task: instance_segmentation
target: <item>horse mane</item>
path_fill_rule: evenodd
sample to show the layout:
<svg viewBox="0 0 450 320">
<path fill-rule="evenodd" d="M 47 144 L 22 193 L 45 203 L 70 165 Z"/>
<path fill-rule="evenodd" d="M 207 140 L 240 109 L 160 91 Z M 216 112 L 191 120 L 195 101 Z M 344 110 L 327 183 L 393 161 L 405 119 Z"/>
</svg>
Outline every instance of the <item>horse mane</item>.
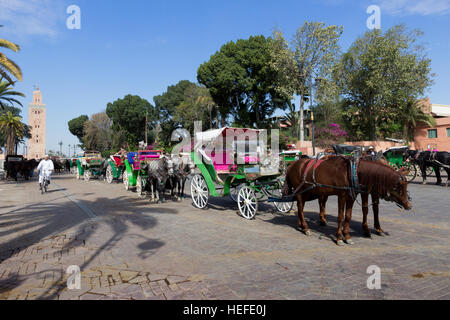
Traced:
<svg viewBox="0 0 450 320">
<path fill-rule="evenodd" d="M 374 191 L 378 193 L 381 197 L 387 196 L 390 191 L 398 184 L 401 174 L 387 164 L 384 163 L 367 160 L 362 159 L 360 162 L 359 171 L 359 183 L 367 188 L 367 191 L 370 192 Z"/>
</svg>

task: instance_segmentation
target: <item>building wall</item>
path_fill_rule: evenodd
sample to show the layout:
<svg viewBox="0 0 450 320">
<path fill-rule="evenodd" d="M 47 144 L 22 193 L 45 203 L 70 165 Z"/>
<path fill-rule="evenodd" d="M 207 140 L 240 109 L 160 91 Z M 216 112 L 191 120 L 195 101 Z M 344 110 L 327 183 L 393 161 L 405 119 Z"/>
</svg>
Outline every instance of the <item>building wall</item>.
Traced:
<svg viewBox="0 0 450 320">
<path fill-rule="evenodd" d="M 450 128 L 450 117 L 445 117 L 441 118 L 436 118 L 437 126 L 434 128 L 424 127 L 420 127 L 416 128 L 414 137 L 415 145 L 416 149 L 428 150 L 429 148 L 436 149 L 440 151 L 450 151 L 450 137 L 447 136 L 447 128 Z M 428 138 L 428 130 L 435 129 L 437 130 L 437 138 Z"/>
<path fill-rule="evenodd" d="M 29 105 L 29 121 L 28 125 L 30 126 L 32 138 L 28 140 L 28 144 L 27 159 L 38 159 L 42 158 L 46 153 L 46 106 L 42 102 L 42 95 L 38 88 L 33 93 L 33 101 Z"/>
</svg>

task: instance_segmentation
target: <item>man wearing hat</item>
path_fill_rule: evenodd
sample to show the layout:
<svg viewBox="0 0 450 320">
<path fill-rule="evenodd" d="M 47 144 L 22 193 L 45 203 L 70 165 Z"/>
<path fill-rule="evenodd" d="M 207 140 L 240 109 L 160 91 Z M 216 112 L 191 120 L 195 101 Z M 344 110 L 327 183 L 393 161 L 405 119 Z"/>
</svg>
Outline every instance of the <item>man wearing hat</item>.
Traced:
<svg viewBox="0 0 450 320">
<path fill-rule="evenodd" d="M 51 175 L 54 170 L 54 166 L 53 162 L 49 157 L 48 155 L 45 155 L 43 160 L 38 164 L 37 170 L 39 173 L 39 185 L 40 187 L 43 182 L 45 177 L 49 182 L 50 184 Z"/>
<path fill-rule="evenodd" d="M 373 157 L 377 155 L 375 150 L 373 146 L 370 146 L 368 150 L 368 155 Z"/>
</svg>

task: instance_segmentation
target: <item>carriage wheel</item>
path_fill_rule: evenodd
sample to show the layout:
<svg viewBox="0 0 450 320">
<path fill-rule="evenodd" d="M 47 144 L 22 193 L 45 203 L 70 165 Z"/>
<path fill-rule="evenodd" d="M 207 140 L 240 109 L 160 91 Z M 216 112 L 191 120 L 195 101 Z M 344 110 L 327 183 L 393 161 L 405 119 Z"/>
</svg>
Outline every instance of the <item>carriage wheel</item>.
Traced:
<svg viewBox="0 0 450 320">
<path fill-rule="evenodd" d="M 431 167 L 427 167 L 426 169 L 426 173 L 427 177 L 432 176 L 434 172 L 434 169 Z"/>
<path fill-rule="evenodd" d="M 106 180 L 108 184 L 111 184 L 112 183 L 114 179 L 113 175 L 113 171 L 111 165 L 108 165 L 106 172 Z"/>
<path fill-rule="evenodd" d="M 274 205 L 278 212 L 286 214 L 290 212 L 293 208 L 294 204 L 294 202 L 273 202 Z M 282 198 L 282 193 L 281 189 L 277 189 L 273 191 L 273 196 L 278 198 Z"/>
<path fill-rule="evenodd" d="M 141 198 L 145 197 L 144 184 L 144 182 L 141 176 L 140 175 L 137 177 L 136 190 L 136 191 L 139 197 Z"/>
<path fill-rule="evenodd" d="M 129 173 L 125 172 L 123 174 L 123 182 L 125 190 L 129 191 L 130 188 L 129 183 L 128 174 Z"/>
<path fill-rule="evenodd" d="M 404 167 L 406 168 L 410 171 L 409 172 L 407 176 L 406 175 L 407 182 L 412 182 L 417 176 L 417 169 L 415 165 L 413 164 L 408 164 Z"/>
<path fill-rule="evenodd" d="M 91 177 L 91 172 L 88 170 L 87 169 L 84 173 L 84 180 L 85 182 L 89 182 Z"/>
<path fill-rule="evenodd" d="M 231 188 L 230 192 L 230 196 L 233 201 L 237 202 L 238 195 L 240 190 L 244 184 L 242 184 L 235 187 L 236 188 Z"/>
<path fill-rule="evenodd" d="M 191 183 L 191 195 L 193 202 L 194 206 L 200 209 L 204 209 L 208 205 L 209 195 L 209 191 L 208 187 L 204 178 L 201 174 L 197 174 L 192 178 Z"/>
<path fill-rule="evenodd" d="M 240 188 L 238 195 L 238 201 L 237 201 L 240 213 L 245 219 L 250 220 L 254 218 L 256 214 L 258 206 L 258 203 L 254 190 L 247 186 L 243 186 L 245 187 Z"/>
</svg>

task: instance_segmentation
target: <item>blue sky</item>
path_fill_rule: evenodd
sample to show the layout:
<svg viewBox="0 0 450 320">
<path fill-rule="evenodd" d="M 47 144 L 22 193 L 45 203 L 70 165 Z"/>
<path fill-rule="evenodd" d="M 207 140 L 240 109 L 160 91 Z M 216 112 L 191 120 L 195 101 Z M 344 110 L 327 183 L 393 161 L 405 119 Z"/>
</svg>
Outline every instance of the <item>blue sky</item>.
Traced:
<svg viewBox="0 0 450 320">
<path fill-rule="evenodd" d="M 23 116 L 27 122 L 27 108 L 31 98 L 34 84 L 39 84 L 48 111 L 47 126 L 47 150 L 59 150 L 58 141 L 64 141 L 63 151 L 67 152 L 69 144 L 73 145 L 78 140 L 68 132 L 67 124 L 69 120 L 82 114 L 90 115 L 104 110 L 107 104 L 127 94 L 137 94 L 153 103 L 153 97 L 164 92 L 168 86 L 184 79 L 195 81 L 197 68 L 228 41 L 260 34 L 269 36 L 274 27 L 281 29 L 289 39 L 306 20 L 342 25 L 345 29 L 340 44 L 345 51 L 355 39 L 366 31 L 367 7 L 373 4 L 381 6 L 381 29 L 386 29 L 396 24 L 405 23 L 409 29 L 419 28 L 425 33 L 423 39 L 426 45 L 426 53 L 432 60 L 433 71 L 436 75 L 434 85 L 427 94 L 433 103 L 450 104 L 450 64 L 448 60 L 450 49 L 450 0 L 372 0 L 368 1 L 336 0 L 303 1 L 299 0 L 189 0 L 180 1 L 132 0 L 126 1 L 100 0 L 0 0 L 0 36 L 21 45 L 22 49 L 18 54 L 7 52 L 8 56 L 20 65 L 24 74 L 24 80 L 16 88 L 25 93 Z M 66 29 L 67 7 L 74 4 L 81 8 L 81 30 Z"/>
</svg>

